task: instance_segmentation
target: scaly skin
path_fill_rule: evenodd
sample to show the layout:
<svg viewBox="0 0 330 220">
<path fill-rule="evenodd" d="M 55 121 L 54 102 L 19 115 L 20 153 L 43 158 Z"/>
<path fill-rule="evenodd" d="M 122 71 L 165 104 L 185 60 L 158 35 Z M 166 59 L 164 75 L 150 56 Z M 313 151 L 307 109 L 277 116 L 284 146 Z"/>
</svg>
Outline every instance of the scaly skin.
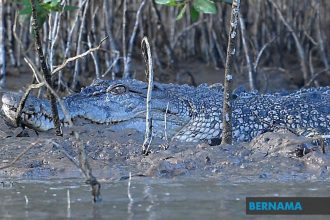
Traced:
<svg viewBox="0 0 330 220">
<path fill-rule="evenodd" d="M 275 124 L 292 129 L 298 129 L 303 130 L 312 129 L 321 134 L 330 134 L 330 87 L 314 89 L 306 89 L 284 95 L 279 93 L 271 94 L 264 94 L 239 92 L 233 102 L 233 137 L 235 142 L 248 141 L 269 128 L 270 124 Z M 156 83 L 152 94 L 152 110 L 154 130 L 155 134 L 162 137 L 164 133 L 164 119 L 167 103 L 169 107 L 166 115 L 167 121 L 167 133 L 170 137 L 183 141 L 191 141 L 210 140 L 220 137 L 222 125 L 222 87 L 202 85 L 196 88 L 185 85 L 164 84 Z M 135 128 L 144 132 L 145 110 L 147 83 L 135 80 L 125 80 L 103 81 L 98 80 L 78 93 L 67 97 L 63 101 L 71 118 L 82 118 L 98 123 L 107 123 L 117 129 L 128 128 Z M 49 102 L 33 97 L 29 97 L 23 110 L 21 123 L 37 130 L 50 130 L 53 126 Z M 21 95 L 16 93 L 5 93 L 2 98 L 3 105 L 2 109 L 5 115 L 9 120 L 13 121 L 17 104 Z M 60 109 L 60 119 L 64 122 L 64 115 Z"/>
</svg>

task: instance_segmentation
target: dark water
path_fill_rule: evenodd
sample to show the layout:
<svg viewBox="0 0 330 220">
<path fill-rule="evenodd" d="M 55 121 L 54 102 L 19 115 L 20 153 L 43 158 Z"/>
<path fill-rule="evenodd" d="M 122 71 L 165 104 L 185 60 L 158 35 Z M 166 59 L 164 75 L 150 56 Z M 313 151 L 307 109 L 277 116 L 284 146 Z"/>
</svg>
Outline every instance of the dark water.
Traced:
<svg viewBox="0 0 330 220">
<path fill-rule="evenodd" d="M 0 187 L 0 219 L 117 219 L 235 219 L 330 219 L 330 216 L 245 216 L 245 197 L 250 196 L 330 196 L 330 185 L 324 182 L 304 183 L 224 183 L 218 180 L 171 179 L 132 178 L 130 189 L 131 201 L 128 197 L 128 180 L 102 184 L 102 193 L 103 203 L 93 205 L 89 187 L 79 180 L 43 181 L 39 182 L 33 181 L 20 181 Z"/>
</svg>

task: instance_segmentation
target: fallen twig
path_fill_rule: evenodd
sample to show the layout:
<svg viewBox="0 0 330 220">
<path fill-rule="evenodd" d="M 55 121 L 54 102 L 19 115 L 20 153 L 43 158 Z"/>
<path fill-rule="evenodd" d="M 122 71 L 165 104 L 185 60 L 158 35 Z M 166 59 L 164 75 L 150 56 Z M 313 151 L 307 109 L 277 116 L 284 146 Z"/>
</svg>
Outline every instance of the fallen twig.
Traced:
<svg viewBox="0 0 330 220">
<path fill-rule="evenodd" d="M 33 143 L 31 144 L 26 148 L 13 160 L 8 164 L 4 166 L 0 167 L 0 171 L 1 170 L 8 168 L 12 166 L 25 154 L 38 143 Z"/>
<path fill-rule="evenodd" d="M 57 143 L 55 141 L 51 140 L 50 139 L 49 143 L 55 146 L 57 150 L 58 150 L 66 156 L 77 168 L 81 168 L 79 166 L 79 162 L 73 157 L 62 147 Z"/>
</svg>

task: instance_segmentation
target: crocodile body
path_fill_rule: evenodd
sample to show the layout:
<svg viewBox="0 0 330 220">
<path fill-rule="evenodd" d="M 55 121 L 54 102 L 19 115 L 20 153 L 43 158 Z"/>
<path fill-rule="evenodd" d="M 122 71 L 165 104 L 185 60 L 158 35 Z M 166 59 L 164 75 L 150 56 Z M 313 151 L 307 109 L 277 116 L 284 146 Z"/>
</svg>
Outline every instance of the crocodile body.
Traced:
<svg viewBox="0 0 330 220">
<path fill-rule="evenodd" d="M 312 129 L 321 134 L 330 134 L 330 87 L 304 89 L 288 94 L 275 93 L 271 94 L 259 94 L 255 92 L 241 92 L 236 94 L 232 103 L 233 111 L 233 138 L 235 142 L 249 141 L 254 137 L 266 130 L 273 124 L 292 129 L 298 129 L 303 130 Z M 165 116 L 167 127 L 166 132 L 169 137 L 183 141 L 191 141 L 210 140 L 220 138 L 222 127 L 222 103 L 223 91 L 221 86 L 211 86 L 203 85 L 196 87 L 181 85 L 155 83 L 153 90 L 151 106 L 152 110 L 154 133 L 158 136 L 164 137 Z M 128 128 L 135 128 L 141 131 L 145 130 L 144 124 L 145 118 L 145 108 L 147 89 L 147 83 L 135 80 L 122 80 L 104 81 L 100 80 L 85 88 L 81 92 L 64 98 L 63 102 L 71 118 L 83 118 L 92 122 L 101 123 L 106 123 L 117 129 Z M 27 101 L 22 116 L 22 124 L 38 130 L 48 130 L 53 128 L 49 103 L 45 100 L 30 96 Z M 16 93 L 5 93 L 2 98 L 3 105 L 2 110 L 7 118 L 12 121 L 14 120 L 16 108 L 21 95 Z M 64 114 L 59 106 L 60 119 L 65 123 Z"/>
</svg>

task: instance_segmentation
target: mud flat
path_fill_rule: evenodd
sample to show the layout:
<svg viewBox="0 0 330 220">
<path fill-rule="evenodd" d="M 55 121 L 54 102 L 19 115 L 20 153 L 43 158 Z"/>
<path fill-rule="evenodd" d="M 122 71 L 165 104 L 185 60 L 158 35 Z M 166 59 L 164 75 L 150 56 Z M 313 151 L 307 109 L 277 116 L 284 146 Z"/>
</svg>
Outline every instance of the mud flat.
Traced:
<svg viewBox="0 0 330 220">
<path fill-rule="evenodd" d="M 86 145 L 86 149 L 95 175 L 100 179 L 109 180 L 115 180 L 127 178 L 130 171 L 135 176 L 145 176 L 157 178 L 174 178 L 182 176 L 196 178 L 209 178 L 223 181 L 246 182 L 262 182 L 267 181 L 276 182 L 299 181 L 330 181 L 329 167 L 330 158 L 327 148 L 325 154 L 322 153 L 321 148 L 305 137 L 299 137 L 285 130 L 265 133 L 255 138 L 249 143 L 242 143 L 231 146 L 210 146 L 206 143 L 195 143 L 169 142 L 168 149 L 164 150 L 165 141 L 154 137 L 151 147 L 152 153 L 148 156 L 141 155 L 141 147 L 144 135 L 134 130 L 113 131 L 110 126 L 81 123 L 73 128 L 64 128 L 64 137 L 56 137 L 53 131 L 37 133 L 30 129 L 14 128 L 6 124 L 3 119 L 0 119 L 0 166 L 6 166 L 28 147 L 34 145 L 18 161 L 8 168 L 0 170 L 0 178 L 5 179 L 33 179 L 38 180 L 71 178 L 82 177 L 79 171 L 62 152 L 66 151 L 71 157 L 77 158 L 78 154 L 77 146 L 82 143 Z M 74 139 L 73 129 L 79 133 L 79 140 Z M 54 145 L 53 142 L 57 143 L 59 146 Z"/>
</svg>

